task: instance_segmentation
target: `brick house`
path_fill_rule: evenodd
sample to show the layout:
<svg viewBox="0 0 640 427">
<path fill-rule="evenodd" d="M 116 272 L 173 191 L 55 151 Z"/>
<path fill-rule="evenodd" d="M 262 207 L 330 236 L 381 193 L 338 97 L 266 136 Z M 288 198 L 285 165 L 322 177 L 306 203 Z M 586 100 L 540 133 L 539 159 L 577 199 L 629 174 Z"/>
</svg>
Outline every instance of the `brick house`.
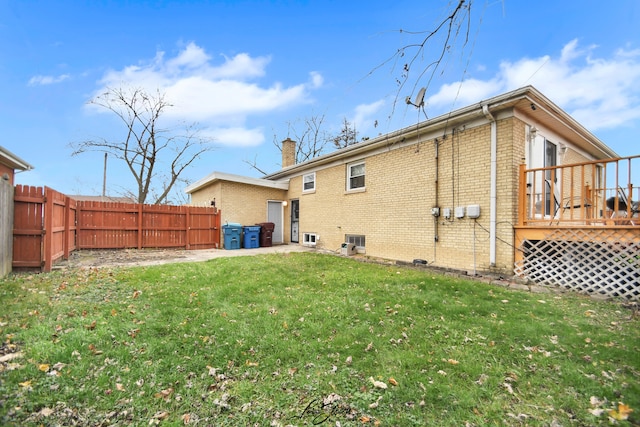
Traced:
<svg viewBox="0 0 640 427">
<path fill-rule="evenodd" d="M 525 207 L 521 205 L 524 183 L 520 183 L 523 164 L 529 169 L 559 167 L 563 165 L 594 162 L 619 157 L 616 153 L 535 88 L 527 86 L 416 124 L 330 153 L 299 164 L 292 164 L 295 142 L 287 140 L 283 145 L 283 168 L 260 179 L 215 172 L 187 187 L 193 205 L 214 203 L 222 210 L 223 222 L 237 222 L 247 225 L 268 221 L 275 222 L 274 243 L 302 244 L 339 252 L 344 241 L 355 244 L 358 252 L 375 257 L 401 261 L 426 260 L 430 265 L 472 272 L 483 271 L 512 274 L 517 255 L 516 228 L 521 221 Z M 540 183 L 527 182 L 526 198 L 537 197 L 538 217 L 553 218 L 556 213 L 539 211 L 548 208 L 550 189 L 545 191 Z M 593 188 L 598 180 L 593 175 L 603 173 L 594 167 L 583 173 L 581 184 L 567 184 L 562 190 L 565 194 L 571 186 Z M 556 190 L 561 187 L 556 176 L 554 180 Z"/>
</svg>

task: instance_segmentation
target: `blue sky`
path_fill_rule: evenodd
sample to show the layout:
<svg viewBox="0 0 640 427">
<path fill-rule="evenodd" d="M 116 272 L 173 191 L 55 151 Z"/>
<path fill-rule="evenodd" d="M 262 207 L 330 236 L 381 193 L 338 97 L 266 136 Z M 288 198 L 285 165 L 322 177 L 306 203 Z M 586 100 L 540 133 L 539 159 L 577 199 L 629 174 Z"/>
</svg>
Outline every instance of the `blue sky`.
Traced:
<svg viewBox="0 0 640 427">
<path fill-rule="evenodd" d="M 0 144 L 36 167 L 16 177 L 18 184 L 46 185 L 68 194 L 101 194 L 103 158 L 98 152 L 72 157 L 69 143 L 95 138 L 118 139 L 122 132 L 111 115 L 88 108 L 86 102 L 109 86 L 129 85 L 164 91 L 175 106 L 166 119 L 198 123 L 205 133 L 215 138 L 215 150 L 202 156 L 184 176 L 192 182 L 216 171 L 259 177 L 259 173 L 246 163 L 255 161 L 264 171 L 278 171 L 281 157 L 272 140 L 291 136 L 291 126 L 301 128 L 304 118 L 324 115 L 324 130 L 336 134 L 344 118 L 355 124 L 359 137 L 372 137 L 417 122 L 417 110 L 404 104 L 404 98 L 427 84 L 412 71 L 408 84 L 399 91 L 396 80 L 400 75 L 402 62 L 384 62 L 402 47 L 422 39 L 409 32 L 433 29 L 453 7 L 449 0 L 253 1 L 65 1 L 0 0 Z M 468 41 L 460 33 L 430 85 L 425 98 L 427 114 L 432 117 L 525 85 L 534 85 L 622 156 L 640 154 L 640 4 L 637 0 L 595 1 L 567 1 L 473 0 Z M 126 169 L 111 159 L 108 166 L 107 194 L 116 196 L 133 187 Z M 415 70 L 434 59 L 439 45 L 435 43 L 417 61 Z"/>
</svg>

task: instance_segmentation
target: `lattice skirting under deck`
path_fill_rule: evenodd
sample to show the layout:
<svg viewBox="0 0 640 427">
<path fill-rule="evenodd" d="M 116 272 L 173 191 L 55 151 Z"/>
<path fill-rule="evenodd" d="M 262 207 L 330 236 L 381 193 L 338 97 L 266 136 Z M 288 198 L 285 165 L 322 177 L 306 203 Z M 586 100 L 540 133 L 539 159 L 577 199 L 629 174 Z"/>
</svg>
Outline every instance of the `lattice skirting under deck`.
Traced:
<svg viewBox="0 0 640 427">
<path fill-rule="evenodd" d="M 542 240 L 524 240 L 520 248 L 524 254 L 523 260 L 515 264 L 515 275 L 531 280 L 536 284 L 557 286 L 588 294 L 599 294 L 611 297 L 621 297 L 632 300 L 640 300 L 640 241 L 637 230 L 619 229 L 553 229 Z"/>
</svg>

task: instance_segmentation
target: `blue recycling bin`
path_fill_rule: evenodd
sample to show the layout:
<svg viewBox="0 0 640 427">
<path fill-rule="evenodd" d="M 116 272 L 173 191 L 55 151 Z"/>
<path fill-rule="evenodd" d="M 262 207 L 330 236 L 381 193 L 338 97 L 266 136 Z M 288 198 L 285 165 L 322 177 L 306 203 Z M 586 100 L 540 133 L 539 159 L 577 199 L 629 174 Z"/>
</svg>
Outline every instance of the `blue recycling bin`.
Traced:
<svg viewBox="0 0 640 427">
<path fill-rule="evenodd" d="M 222 226 L 224 237 L 224 248 L 227 250 L 231 250 L 240 249 L 241 245 L 242 226 L 237 223 L 228 223 Z"/>
<path fill-rule="evenodd" d="M 244 226 L 243 229 L 243 241 L 245 249 L 258 248 L 260 247 L 260 243 L 259 238 L 261 226 Z"/>
</svg>

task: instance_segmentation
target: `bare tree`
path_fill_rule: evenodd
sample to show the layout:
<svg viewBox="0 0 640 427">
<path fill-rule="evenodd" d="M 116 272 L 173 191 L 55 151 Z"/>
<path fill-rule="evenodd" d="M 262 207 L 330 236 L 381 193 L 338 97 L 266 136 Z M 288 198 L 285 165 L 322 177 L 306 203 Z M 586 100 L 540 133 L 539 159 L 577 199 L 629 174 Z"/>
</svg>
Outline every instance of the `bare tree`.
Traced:
<svg viewBox="0 0 640 427">
<path fill-rule="evenodd" d="M 327 144 L 329 140 L 326 133 L 323 129 L 323 124 L 325 119 L 324 115 L 317 115 L 306 118 L 302 120 L 302 127 L 292 122 L 288 122 L 288 136 L 297 142 L 296 147 L 296 153 L 295 158 L 296 164 L 301 163 L 316 157 L 324 153 Z M 273 144 L 282 152 L 282 139 L 277 138 L 274 134 Z M 300 119 L 296 122 L 300 123 Z"/>
<path fill-rule="evenodd" d="M 335 148 L 339 149 L 344 148 L 348 146 L 353 145 L 359 142 L 357 138 L 357 132 L 354 124 L 350 123 L 345 117 L 343 120 L 342 127 L 339 134 L 331 138 Z M 361 140 L 365 140 L 368 138 L 364 138 Z"/>
<path fill-rule="evenodd" d="M 413 84 L 409 91 L 413 93 L 419 85 L 425 87 L 427 92 L 434 77 L 441 68 L 446 55 L 452 53 L 460 35 L 465 35 L 461 45 L 463 49 L 469 41 L 469 33 L 471 26 L 471 10 L 474 0 L 449 0 L 450 8 L 445 17 L 433 29 L 421 31 L 409 31 L 401 29 L 397 31 L 414 38 L 415 42 L 404 45 L 388 58 L 369 72 L 369 76 L 379 69 L 391 64 L 395 67 L 401 65 L 399 74 L 396 78 L 397 92 L 393 105 L 392 114 L 399 98 L 408 84 Z"/>
<path fill-rule="evenodd" d="M 296 147 L 295 160 L 296 164 L 301 163 L 316 157 L 322 154 L 326 151 L 326 146 L 331 139 L 323 129 L 323 124 L 325 119 L 325 115 L 315 115 L 304 119 L 293 122 L 288 122 L 288 137 L 296 141 Z M 245 160 L 243 161 L 253 168 L 264 175 L 268 174 L 257 165 L 257 157 L 251 161 Z M 274 135 L 273 140 L 273 145 L 282 153 L 282 142 L 284 138 Z"/>
<path fill-rule="evenodd" d="M 121 140 L 94 139 L 70 144 L 73 150 L 72 156 L 89 151 L 104 152 L 125 162 L 137 185 L 136 190 L 129 193 L 140 203 L 144 203 L 151 199 L 153 204 L 166 203 L 172 190 L 177 183 L 182 182 L 181 175 L 201 154 L 213 150 L 211 140 L 200 136 L 200 132 L 196 125 L 187 125 L 178 130 L 161 128 L 160 120 L 166 110 L 172 106 L 166 99 L 165 94 L 158 91 L 152 95 L 141 89 L 108 88 L 106 92 L 93 98 L 89 103 L 110 110 L 124 125 L 124 134 Z"/>
</svg>

